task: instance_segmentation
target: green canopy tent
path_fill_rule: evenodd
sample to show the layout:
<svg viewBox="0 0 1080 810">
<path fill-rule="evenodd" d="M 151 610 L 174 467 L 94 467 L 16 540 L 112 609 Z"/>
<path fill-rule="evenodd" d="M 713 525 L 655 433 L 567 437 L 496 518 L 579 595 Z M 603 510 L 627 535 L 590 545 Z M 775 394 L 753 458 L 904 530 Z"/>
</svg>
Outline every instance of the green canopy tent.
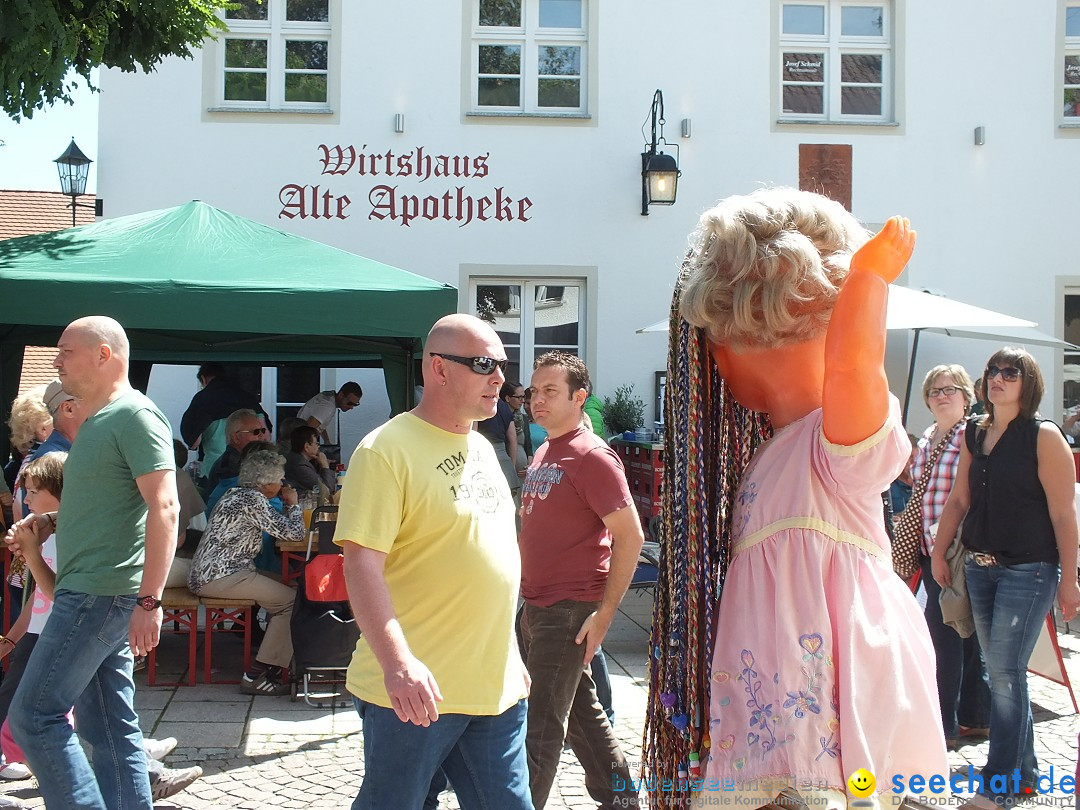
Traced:
<svg viewBox="0 0 1080 810">
<path fill-rule="evenodd" d="M 65 324 L 89 314 L 110 315 L 124 325 L 132 344 L 133 377 L 148 376 L 149 362 L 200 363 L 209 360 L 272 364 L 300 362 L 353 367 L 383 366 L 394 413 L 410 407 L 415 383 L 413 362 L 432 323 L 456 309 L 457 290 L 447 285 L 193 201 L 178 207 L 127 216 L 61 231 L 0 241 L 0 402 L 6 412 L 16 392 L 25 345 L 54 346 Z"/>
</svg>

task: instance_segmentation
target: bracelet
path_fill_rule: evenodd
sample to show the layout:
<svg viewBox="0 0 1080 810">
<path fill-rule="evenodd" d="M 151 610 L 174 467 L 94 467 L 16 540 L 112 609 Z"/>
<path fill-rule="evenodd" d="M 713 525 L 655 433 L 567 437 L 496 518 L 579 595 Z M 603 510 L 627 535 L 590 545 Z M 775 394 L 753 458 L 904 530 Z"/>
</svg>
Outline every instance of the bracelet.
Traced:
<svg viewBox="0 0 1080 810">
<path fill-rule="evenodd" d="M 16 642 L 4 635 L 0 634 L 0 642 L 5 642 L 9 644 L 13 649 L 16 645 Z"/>
</svg>

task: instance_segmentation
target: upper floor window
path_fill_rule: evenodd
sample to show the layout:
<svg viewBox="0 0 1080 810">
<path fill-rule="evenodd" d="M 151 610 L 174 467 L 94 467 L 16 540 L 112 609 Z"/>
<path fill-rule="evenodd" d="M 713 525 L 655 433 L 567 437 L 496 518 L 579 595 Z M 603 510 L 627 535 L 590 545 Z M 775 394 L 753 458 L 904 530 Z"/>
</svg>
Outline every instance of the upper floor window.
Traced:
<svg viewBox="0 0 1080 810">
<path fill-rule="evenodd" d="M 780 66 L 780 120 L 863 121 L 884 121 L 890 119 L 892 107 L 892 71 L 893 35 L 890 3 L 853 0 L 785 0 L 781 5 L 779 52 Z"/>
<path fill-rule="evenodd" d="M 1080 122 L 1080 4 L 1065 5 L 1064 36 L 1063 95 L 1063 116 L 1071 123 Z"/>
<path fill-rule="evenodd" d="M 239 109 L 307 109 L 327 107 L 329 102 L 331 30 L 329 0 L 238 0 L 237 7 L 226 11 L 225 19 L 229 29 L 219 48 L 219 101 L 224 106 Z"/>
<path fill-rule="evenodd" d="M 588 39 L 587 20 L 587 0 L 474 0 L 472 43 L 472 110 L 477 111 L 532 113 L 557 112 L 581 113 L 587 110 Z"/>
</svg>

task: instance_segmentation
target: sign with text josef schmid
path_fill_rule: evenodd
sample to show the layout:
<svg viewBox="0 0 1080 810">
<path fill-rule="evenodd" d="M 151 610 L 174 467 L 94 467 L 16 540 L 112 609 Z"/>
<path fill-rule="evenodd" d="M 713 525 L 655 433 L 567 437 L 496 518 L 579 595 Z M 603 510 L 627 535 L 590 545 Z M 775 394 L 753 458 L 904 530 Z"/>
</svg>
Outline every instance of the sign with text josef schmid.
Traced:
<svg viewBox="0 0 1080 810">
<path fill-rule="evenodd" d="M 526 196 L 513 196 L 503 187 L 478 183 L 488 178 L 490 152 L 474 155 L 434 153 L 421 145 L 404 152 L 371 152 L 366 144 L 361 147 L 320 144 L 317 149 L 321 176 L 359 178 L 367 180 L 367 219 L 393 222 L 409 228 L 415 221 L 437 221 L 456 222 L 460 228 L 475 223 L 529 222 L 533 202 Z M 335 192 L 324 180 L 315 185 L 287 184 L 279 190 L 280 218 L 345 220 L 357 213 L 348 194 Z"/>
</svg>

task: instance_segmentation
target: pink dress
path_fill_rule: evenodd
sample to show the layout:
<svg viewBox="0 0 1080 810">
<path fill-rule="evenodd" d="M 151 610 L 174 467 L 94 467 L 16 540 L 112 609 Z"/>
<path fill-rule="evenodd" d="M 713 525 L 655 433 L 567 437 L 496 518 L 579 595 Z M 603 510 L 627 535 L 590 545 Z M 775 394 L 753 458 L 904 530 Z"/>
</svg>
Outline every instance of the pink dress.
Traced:
<svg viewBox="0 0 1080 810">
<path fill-rule="evenodd" d="M 910 446 L 892 396 L 889 419 L 877 433 L 853 447 L 831 445 L 823 435 L 820 409 L 781 429 L 755 454 L 739 490 L 733 528 L 734 548 L 719 608 L 711 673 L 711 755 L 705 766 L 705 779 L 738 784 L 771 777 L 789 781 L 790 785 L 844 791 L 848 775 L 863 767 L 875 775 L 879 795 L 891 790 L 892 775 L 949 774 L 935 682 L 935 657 L 925 621 L 914 596 L 892 571 L 881 497 L 908 458 Z"/>
</svg>

